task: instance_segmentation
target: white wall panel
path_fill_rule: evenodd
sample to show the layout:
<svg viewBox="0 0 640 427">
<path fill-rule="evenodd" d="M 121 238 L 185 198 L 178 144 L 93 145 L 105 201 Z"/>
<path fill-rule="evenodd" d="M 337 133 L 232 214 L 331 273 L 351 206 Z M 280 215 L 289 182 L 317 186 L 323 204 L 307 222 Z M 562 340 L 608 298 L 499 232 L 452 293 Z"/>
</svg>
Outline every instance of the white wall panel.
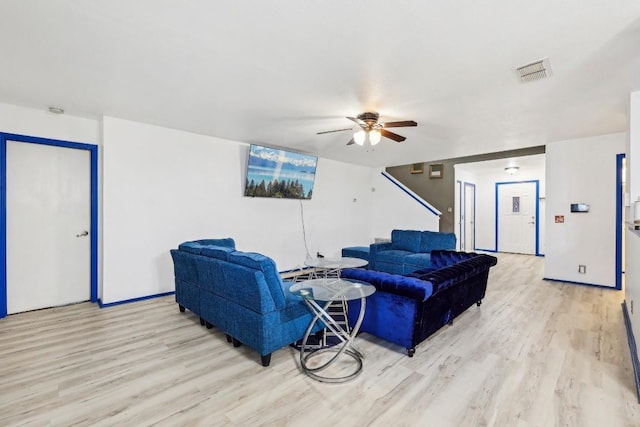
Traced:
<svg viewBox="0 0 640 427">
<path fill-rule="evenodd" d="M 106 303 L 173 291 L 173 269 L 169 251 L 185 240 L 222 237 L 233 237 L 239 250 L 261 252 L 273 258 L 281 271 L 303 265 L 306 251 L 302 231 L 301 204 L 303 209 L 308 248 L 312 256 L 318 251 L 327 256 L 339 255 L 341 248 L 370 240 L 371 212 L 370 169 L 319 158 L 313 198 L 305 201 L 243 197 L 243 187 L 248 145 L 195 134 L 113 118 L 105 117 L 103 121 L 104 207 L 104 282 L 102 300 Z"/>
<path fill-rule="evenodd" d="M 60 140 L 98 145 L 100 144 L 100 126 L 98 120 L 77 117 L 67 114 L 53 114 L 44 109 L 40 110 L 0 103 L 0 131 L 2 132 Z"/>
<path fill-rule="evenodd" d="M 613 134 L 558 142 L 546 145 L 546 178 L 549 185 L 546 192 L 546 225 L 545 278 L 615 287 L 615 269 L 616 155 L 625 151 L 626 133 Z M 570 213 L 571 203 L 588 203 L 590 207 L 589 213 Z M 564 223 L 555 223 L 555 215 L 564 215 Z M 586 265 L 586 275 L 578 272 L 578 265 Z"/>
<path fill-rule="evenodd" d="M 625 230 L 626 242 L 625 279 L 625 297 L 636 345 L 640 345 L 640 233 Z M 640 92 L 635 92 L 631 94 L 630 107 L 630 130 L 627 142 L 627 168 L 629 189 L 633 201 L 640 195 Z M 633 206 L 627 214 L 630 222 L 633 218 Z M 629 311 L 633 302 L 634 312 Z"/>
<path fill-rule="evenodd" d="M 373 193 L 373 207 L 370 213 L 372 224 L 372 233 L 369 240 L 360 243 L 369 245 L 375 238 L 390 238 L 392 229 L 404 229 L 438 231 L 440 218 L 401 189 L 382 174 L 383 169 L 372 169 L 370 186 Z M 417 197 L 414 193 L 406 189 L 410 193 Z"/>
</svg>

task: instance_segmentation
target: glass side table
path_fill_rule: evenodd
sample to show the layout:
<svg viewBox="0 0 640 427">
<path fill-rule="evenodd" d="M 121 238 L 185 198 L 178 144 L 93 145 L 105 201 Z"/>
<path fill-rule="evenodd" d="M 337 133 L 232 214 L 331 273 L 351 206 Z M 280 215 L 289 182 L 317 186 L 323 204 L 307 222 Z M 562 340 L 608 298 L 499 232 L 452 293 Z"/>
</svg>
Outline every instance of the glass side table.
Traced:
<svg viewBox="0 0 640 427">
<path fill-rule="evenodd" d="M 351 380 L 358 376 L 362 372 L 364 354 L 356 345 L 355 338 L 360 328 L 366 308 L 366 298 L 375 292 L 375 287 L 365 282 L 335 278 L 318 278 L 303 281 L 292 285 L 288 290 L 293 294 L 303 298 L 305 302 L 313 313 L 314 317 L 305 333 L 300 350 L 300 359 L 301 369 L 305 374 L 314 379 L 323 382 L 339 383 Z M 342 302 L 360 299 L 360 314 L 352 330 L 348 331 L 335 320 L 327 310 L 332 303 L 338 301 Z M 333 347 L 314 349 L 307 348 L 308 338 L 314 326 L 319 321 L 339 338 L 340 343 Z M 345 373 L 342 369 L 338 374 L 330 375 L 329 368 L 345 357 L 350 357 L 355 364 L 352 368 Z"/>
<path fill-rule="evenodd" d="M 309 267 L 313 267 L 321 271 L 321 277 L 340 277 L 340 273 L 342 269 L 363 267 L 367 265 L 368 261 L 359 258 L 347 257 L 341 257 L 337 258 L 312 258 L 306 261 L 305 265 Z"/>
</svg>

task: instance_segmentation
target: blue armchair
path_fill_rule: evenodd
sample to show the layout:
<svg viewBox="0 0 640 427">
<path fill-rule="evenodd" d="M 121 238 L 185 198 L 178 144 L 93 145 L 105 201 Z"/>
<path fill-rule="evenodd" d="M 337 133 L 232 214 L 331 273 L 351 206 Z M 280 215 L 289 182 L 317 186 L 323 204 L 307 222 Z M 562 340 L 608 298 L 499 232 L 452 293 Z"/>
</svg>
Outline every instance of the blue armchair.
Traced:
<svg viewBox="0 0 640 427">
<path fill-rule="evenodd" d="M 261 356 L 263 366 L 269 366 L 272 352 L 301 339 L 312 319 L 312 314 L 304 302 L 288 292 L 287 286 L 281 279 L 274 260 L 261 254 L 236 251 L 232 239 L 224 239 L 224 246 L 217 246 L 218 241 L 197 241 L 184 243 L 170 252 L 174 262 L 176 297 L 181 313 L 188 309 L 200 317 L 200 323 L 219 328 L 236 347 L 244 344 L 258 352 Z M 320 329 L 319 324 L 314 332 Z"/>
</svg>

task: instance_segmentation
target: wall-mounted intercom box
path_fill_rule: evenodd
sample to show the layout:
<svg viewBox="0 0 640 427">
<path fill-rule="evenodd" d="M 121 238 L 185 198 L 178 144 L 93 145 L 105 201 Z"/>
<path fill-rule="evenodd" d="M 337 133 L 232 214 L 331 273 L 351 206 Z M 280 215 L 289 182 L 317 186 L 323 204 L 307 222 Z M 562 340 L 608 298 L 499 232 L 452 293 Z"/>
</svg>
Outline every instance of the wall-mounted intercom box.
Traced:
<svg viewBox="0 0 640 427">
<path fill-rule="evenodd" d="M 575 203 L 571 204 L 571 212 L 589 212 L 589 204 L 585 203 Z"/>
</svg>

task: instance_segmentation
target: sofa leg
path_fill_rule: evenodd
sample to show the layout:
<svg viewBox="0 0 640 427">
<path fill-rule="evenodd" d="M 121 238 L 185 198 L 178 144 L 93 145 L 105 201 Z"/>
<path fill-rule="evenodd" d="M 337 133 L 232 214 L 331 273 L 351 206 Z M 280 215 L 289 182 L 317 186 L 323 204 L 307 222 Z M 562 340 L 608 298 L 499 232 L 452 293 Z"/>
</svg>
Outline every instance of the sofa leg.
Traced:
<svg viewBox="0 0 640 427">
<path fill-rule="evenodd" d="M 482 302 L 482 300 L 480 300 L 476 302 L 476 304 L 478 307 L 481 306 Z"/>
<path fill-rule="evenodd" d="M 226 334 L 226 338 L 227 342 L 231 343 L 232 341 L 232 337 L 230 335 Z"/>
<path fill-rule="evenodd" d="M 234 338 L 232 338 L 232 342 L 234 347 L 239 347 L 243 344 L 241 342 Z"/>
<path fill-rule="evenodd" d="M 186 312 L 185 311 L 185 307 L 179 304 L 179 311 L 182 313 Z"/>
<path fill-rule="evenodd" d="M 200 325 L 203 326 L 205 325 L 205 322 L 203 318 L 201 316 L 200 319 Z"/>
<path fill-rule="evenodd" d="M 408 357 L 413 357 L 415 353 L 415 348 L 408 348 L 406 349 Z"/>
<path fill-rule="evenodd" d="M 205 325 L 207 329 L 210 329 L 214 326 L 210 323 L 205 321 Z"/>
<path fill-rule="evenodd" d="M 266 367 L 270 365 L 271 358 L 271 354 L 266 354 L 268 355 L 261 355 L 261 361 L 263 366 Z"/>
</svg>

